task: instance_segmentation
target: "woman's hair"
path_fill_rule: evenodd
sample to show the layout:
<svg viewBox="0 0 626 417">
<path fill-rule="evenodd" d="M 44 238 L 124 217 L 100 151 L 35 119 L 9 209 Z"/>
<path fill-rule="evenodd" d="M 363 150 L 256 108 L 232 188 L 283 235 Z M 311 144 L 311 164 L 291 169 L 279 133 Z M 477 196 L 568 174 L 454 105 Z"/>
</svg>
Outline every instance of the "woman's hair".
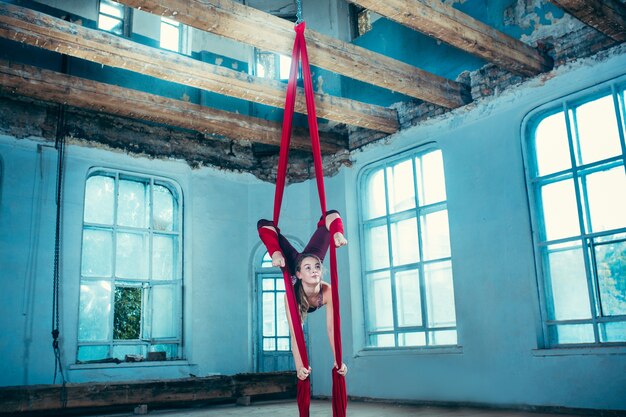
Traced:
<svg viewBox="0 0 626 417">
<path fill-rule="evenodd" d="M 296 300 L 298 305 L 301 321 L 304 321 L 307 315 L 310 305 L 308 299 L 305 294 L 301 279 L 297 279 L 294 285 L 294 289 Z M 302 261 L 306 258 L 313 258 L 322 264 L 321 259 L 316 255 L 307 253 L 303 253 L 297 258 L 296 267 L 296 272 L 300 272 Z M 322 290 L 320 286 L 320 291 Z"/>
</svg>

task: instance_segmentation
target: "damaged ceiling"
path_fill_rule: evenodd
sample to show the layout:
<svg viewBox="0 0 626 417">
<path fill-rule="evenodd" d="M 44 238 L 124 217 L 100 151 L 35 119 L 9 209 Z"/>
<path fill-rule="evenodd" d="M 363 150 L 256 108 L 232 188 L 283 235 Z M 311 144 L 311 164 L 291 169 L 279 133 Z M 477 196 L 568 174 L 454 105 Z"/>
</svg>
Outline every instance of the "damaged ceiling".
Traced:
<svg viewBox="0 0 626 417">
<path fill-rule="evenodd" d="M 147 156 L 182 158 L 194 166 L 210 165 L 232 170 L 249 171 L 261 179 L 273 181 L 280 138 L 280 121 L 275 117 L 261 117 L 192 101 L 186 93 L 181 98 L 135 89 L 89 77 L 89 71 L 72 71 L 84 62 L 135 73 L 190 89 L 280 110 L 284 103 L 285 83 L 254 76 L 249 73 L 144 44 L 83 25 L 78 16 L 55 16 L 28 6 L 34 2 L 0 2 L 0 34 L 7 46 L 0 57 L 0 132 L 18 137 L 34 136 L 52 140 L 60 131 L 76 142 L 90 146 L 100 145 Z M 485 1 L 393 0 L 348 0 L 353 4 L 383 16 L 372 28 L 370 37 L 387 35 L 389 44 L 402 44 L 382 26 L 403 28 L 435 39 L 437 48 L 452 48 L 472 57 L 474 64 L 465 67 L 462 59 L 455 63 L 453 79 L 413 64 L 359 45 L 368 43 L 365 36 L 350 43 L 318 32 L 310 24 L 306 33 L 310 61 L 318 69 L 372 88 L 369 98 L 383 89 L 394 93 L 392 105 L 349 95 L 344 87 L 325 93 L 321 74 L 317 80 L 316 104 L 319 117 L 326 175 L 332 175 L 342 164 L 349 164 L 351 151 L 428 118 L 462 106 L 543 73 L 570 60 L 587 56 L 626 41 L 626 6 L 623 1 L 531 0 L 499 2 L 497 19 L 481 14 L 482 19 L 502 22 L 492 26 L 469 13 L 485 5 Z M 248 0 L 243 4 L 230 0 L 117 0 L 130 8 L 177 20 L 190 27 L 269 52 L 290 55 L 294 36 L 292 20 L 296 5 L 290 1 Z M 310 178 L 310 148 L 306 126 L 294 128 L 291 182 Z M 62 58 L 60 68 L 41 67 L 34 59 L 19 59 L 34 54 L 51 54 Z M 402 54 L 429 59 L 423 50 L 411 50 L 404 44 Z M 296 112 L 305 113 L 304 93 L 299 89 Z"/>
</svg>

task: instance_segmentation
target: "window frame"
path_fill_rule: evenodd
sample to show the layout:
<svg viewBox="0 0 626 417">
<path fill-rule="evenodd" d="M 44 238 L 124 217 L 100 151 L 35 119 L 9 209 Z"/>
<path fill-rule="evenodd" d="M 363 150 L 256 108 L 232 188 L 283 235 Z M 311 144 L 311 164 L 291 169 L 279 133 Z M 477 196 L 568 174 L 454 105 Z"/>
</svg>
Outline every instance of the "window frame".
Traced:
<svg viewBox="0 0 626 417">
<path fill-rule="evenodd" d="M 410 351 L 426 353 L 435 351 L 439 353 L 443 352 L 456 353 L 460 352 L 461 346 L 459 339 L 456 299 L 454 292 L 454 274 L 452 273 L 452 286 L 453 284 L 455 325 L 443 327 L 430 327 L 428 323 L 428 306 L 426 299 L 424 266 L 448 261 L 452 272 L 452 248 L 448 257 L 424 260 L 422 241 L 423 236 L 420 223 L 420 218 L 423 214 L 438 212 L 444 210 L 448 213 L 448 198 L 446 192 L 446 200 L 420 206 L 417 200 L 415 207 L 399 211 L 395 213 L 389 213 L 389 199 L 385 200 L 386 214 L 368 220 L 364 219 L 367 180 L 376 172 L 383 170 L 384 179 L 385 195 L 388 189 L 387 180 L 387 168 L 396 166 L 407 160 L 413 160 L 434 151 L 443 152 L 436 142 L 428 142 L 417 147 L 373 161 L 366 165 L 360 170 L 357 180 L 357 209 L 359 221 L 359 228 L 360 254 L 362 309 L 363 319 L 362 350 L 365 354 L 386 351 Z M 368 286 L 367 275 L 378 271 L 389 271 L 392 304 L 393 330 L 386 332 L 373 332 L 369 329 L 368 292 Z M 398 327 L 397 318 L 397 298 L 395 294 L 395 285 L 393 276 L 396 272 L 415 270 L 419 271 L 419 280 L 422 321 L 422 326 Z M 393 258 L 390 225 L 409 218 L 415 218 L 418 230 L 417 238 L 419 243 L 419 261 L 393 267 Z M 365 260 L 367 257 L 366 238 L 367 223 L 387 224 L 388 253 L 389 267 L 368 270 Z M 445 331 L 450 330 L 456 331 L 456 344 L 431 344 L 429 333 L 439 330 Z M 424 332 L 425 345 L 409 345 L 403 346 L 398 343 L 399 333 L 420 331 Z M 394 346 L 373 346 L 369 341 L 370 336 L 377 333 L 386 334 L 392 334 L 394 338 Z M 415 179 L 415 166 L 413 162 L 413 175 Z M 413 217 L 410 212 L 416 213 Z M 448 218 L 448 231 L 450 232 Z"/>
<path fill-rule="evenodd" d="M 142 172 L 133 172 L 120 169 L 101 167 L 93 167 L 88 171 L 84 181 L 82 198 L 80 250 L 78 293 L 76 346 L 75 363 L 80 365 L 96 363 L 99 361 L 79 361 L 79 349 L 83 346 L 108 346 L 109 352 L 106 361 L 116 361 L 113 350 L 115 346 L 145 346 L 146 359 L 151 346 L 162 345 L 176 345 L 177 356 L 167 357 L 163 362 L 180 361 L 186 358 L 184 347 L 184 229 L 184 207 L 182 187 L 173 179 Z M 177 236 L 177 242 L 173 267 L 177 269 L 176 278 L 167 280 L 154 280 L 151 273 L 144 279 L 117 278 L 115 274 L 116 252 L 116 239 L 112 240 L 112 269 L 110 277 L 83 277 L 82 272 L 84 241 L 84 230 L 96 230 L 104 228 L 110 229 L 114 237 L 120 228 L 128 232 L 141 232 L 148 235 L 148 257 L 146 261 L 150 271 L 152 267 L 152 238 L 155 234 L 160 235 Z M 114 194 L 113 207 L 113 223 L 109 225 L 86 222 L 84 217 L 87 183 L 90 178 L 96 176 L 104 176 L 113 178 L 115 183 L 114 192 L 119 192 L 119 179 L 141 182 L 149 186 L 150 202 L 153 201 L 154 186 L 163 186 L 172 193 L 177 229 L 170 231 L 153 229 L 153 204 L 150 205 L 150 224 L 143 228 L 131 226 L 119 226 L 116 222 L 118 208 L 116 204 L 118 197 Z M 109 319 L 110 330 L 106 340 L 96 341 L 80 341 L 81 287 L 85 283 L 93 283 L 103 280 L 111 284 L 111 311 Z M 142 313 L 139 338 L 131 340 L 115 339 L 114 321 L 115 317 L 115 290 L 117 288 L 142 288 Z M 151 327 L 153 316 L 152 305 L 154 296 L 152 289 L 162 285 L 174 285 L 176 293 L 173 302 L 176 310 L 172 312 L 177 321 L 178 337 L 143 337 L 144 323 Z M 144 318 L 145 310 L 149 310 L 149 316 Z"/>
<path fill-rule="evenodd" d="M 600 299 L 597 274 L 595 270 L 595 249 L 600 245 L 592 240 L 604 236 L 615 236 L 614 242 L 624 241 L 617 236 L 626 233 L 626 227 L 595 232 L 589 230 L 590 218 L 589 203 L 586 199 L 586 183 L 585 178 L 591 174 L 610 170 L 622 165 L 626 171 L 626 104 L 623 99 L 626 95 L 626 76 L 621 76 L 551 100 L 528 113 L 523 119 L 521 131 L 522 152 L 524 165 L 526 190 L 528 197 L 528 209 L 530 214 L 535 274 L 533 285 L 537 285 L 539 322 L 538 348 L 552 350 L 578 348 L 592 348 L 595 352 L 610 347 L 625 347 L 626 342 L 601 342 L 599 323 L 614 322 L 623 322 L 625 315 L 620 315 L 613 318 L 603 318 L 600 314 L 598 306 Z M 550 319 L 550 309 L 555 307 L 549 297 L 548 274 L 545 270 L 549 246 L 580 242 L 580 247 L 584 257 L 584 269 L 590 313 L 590 318 L 580 319 Z M 575 149 L 576 133 L 572 131 L 572 127 L 577 128 L 576 116 L 571 113 L 575 108 L 608 96 L 612 97 L 619 127 L 618 132 L 622 155 L 610 157 L 587 163 L 578 163 Z M 571 180 L 573 185 L 578 219 L 578 235 L 552 239 L 542 235 L 545 228 L 545 224 L 540 194 L 541 186 L 552 183 L 556 183 L 565 179 Z M 543 120 L 560 113 L 564 116 L 570 162 L 569 168 L 543 175 L 539 174 L 535 141 L 536 129 Z M 558 324 L 588 324 L 593 326 L 594 341 L 590 343 L 552 343 L 550 327 Z"/>
<path fill-rule="evenodd" d="M 98 15 L 96 23 L 96 27 L 100 30 L 119 36 L 126 38 L 130 38 L 132 34 L 132 23 L 133 13 L 132 8 L 111 1 L 113 7 L 118 7 L 118 6 L 122 8 L 122 18 L 105 13 L 101 12 L 101 4 L 104 0 L 98 0 L 98 7 L 97 11 Z M 100 16 L 103 15 L 113 19 L 118 20 L 122 22 L 122 32 L 121 34 L 108 30 L 106 30 L 100 27 Z"/>
<path fill-rule="evenodd" d="M 181 22 L 176 20 L 171 17 L 161 16 L 159 23 L 159 48 L 164 50 L 185 55 L 188 55 L 189 46 L 187 41 L 189 36 L 189 27 Z M 162 27 L 164 24 L 178 29 L 178 36 L 177 49 L 175 50 L 163 47 L 161 44 L 162 32 Z M 177 22 L 175 24 L 170 22 Z"/>
</svg>

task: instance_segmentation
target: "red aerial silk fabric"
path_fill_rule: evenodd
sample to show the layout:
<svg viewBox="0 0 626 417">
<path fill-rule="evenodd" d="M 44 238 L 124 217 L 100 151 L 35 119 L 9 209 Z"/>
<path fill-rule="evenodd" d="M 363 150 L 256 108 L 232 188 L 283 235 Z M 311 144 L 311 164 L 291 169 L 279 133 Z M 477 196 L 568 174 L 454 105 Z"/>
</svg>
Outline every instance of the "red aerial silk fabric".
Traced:
<svg viewBox="0 0 626 417">
<path fill-rule="evenodd" d="M 295 26 L 296 36 L 293 49 L 291 67 L 285 103 L 274 204 L 273 222 L 277 228 L 284 191 L 297 86 L 298 63 L 301 58 L 309 128 L 311 139 L 317 185 L 322 215 L 326 213 L 326 203 L 321 152 L 310 68 L 304 35 L 305 23 L 303 22 Z M 331 239 L 330 251 L 331 287 L 332 291 L 335 358 L 336 363 L 341 367 L 342 361 L 342 352 L 340 318 L 340 309 L 338 289 L 338 278 L 336 256 L 336 249 Z M 290 275 L 287 268 L 282 268 L 289 310 L 297 346 L 304 366 L 308 368 L 309 364 L 305 341 L 297 304 Z M 333 417 L 346 417 L 347 399 L 345 377 L 337 373 L 337 369 L 333 368 L 332 373 L 333 382 L 332 399 Z M 297 392 L 297 398 L 300 417 L 309 417 L 310 397 L 310 378 L 303 381 L 298 379 Z M 335 230 L 330 230 L 332 236 Z"/>
</svg>

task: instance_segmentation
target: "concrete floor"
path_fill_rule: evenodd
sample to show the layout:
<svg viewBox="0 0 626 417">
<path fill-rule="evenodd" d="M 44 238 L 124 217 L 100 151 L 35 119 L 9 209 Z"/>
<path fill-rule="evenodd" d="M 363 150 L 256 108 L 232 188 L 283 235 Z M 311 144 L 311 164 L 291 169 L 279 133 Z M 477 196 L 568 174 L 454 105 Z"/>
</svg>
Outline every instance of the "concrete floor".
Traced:
<svg viewBox="0 0 626 417">
<path fill-rule="evenodd" d="M 414 406 L 352 401 L 348 403 L 347 417 L 404 417 L 408 416 L 417 417 L 556 417 L 575 417 L 570 414 L 556 414 L 534 413 L 526 411 L 517 411 L 471 408 L 456 408 L 425 406 Z M 203 408 L 168 410 L 159 410 L 149 411 L 148 416 L 169 417 L 298 417 L 296 401 L 290 400 L 288 401 L 254 403 L 248 406 L 226 405 L 210 406 Z M 313 400 L 310 409 L 310 417 L 333 417 L 330 401 Z M 107 415 L 107 417 L 137 416 L 132 414 L 123 414 Z"/>
</svg>

